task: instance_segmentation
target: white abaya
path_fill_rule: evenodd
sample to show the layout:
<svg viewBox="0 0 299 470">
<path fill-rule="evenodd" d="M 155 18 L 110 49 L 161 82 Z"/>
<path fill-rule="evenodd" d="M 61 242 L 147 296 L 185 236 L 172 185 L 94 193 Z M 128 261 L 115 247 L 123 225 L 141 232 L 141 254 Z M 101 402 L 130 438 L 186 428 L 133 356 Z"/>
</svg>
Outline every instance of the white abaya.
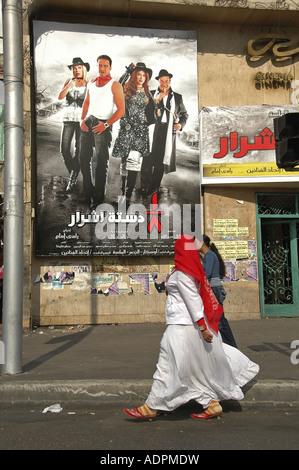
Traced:
<svg viewBox="0 0 299 470">
<path fill-rule="evenodd" d="M 168 296 L 166 307 L 166 321 L 168 325 L 161 342 L 158 362 L 152 387 L 146 403 L 152 410 L 171 411 L 193 399 L 206 409 L 212 400 L 220 401 L 233 399 L 240 400 L 244 397 L 241 387 L 254 378 L 259 370 L 259 366 L 248 359 L 241 351 L 222 342 L 220 331 L 217 335 L 212 329 L 213 342 L 209 344 L 205 341 L 196 321 L 203 316 L 203 312 L 199 308 L 202 304 L 197 299 L 197 305 L 192 312 L 191 298 L 193 303 L 199 295 L 197 282 L 192 277 L 177 270 L 170 278 L 167 284 Z M 182 300 L 188 297 L 188 309 L 180 300 L 180 295 Z M 181 324 L 184 314 L 186 318 L 185 324 Z M 180 323 L 176 324 L 176 316 Z M 187 310 L 190 314 L 188 320 Z"/>
</svg>

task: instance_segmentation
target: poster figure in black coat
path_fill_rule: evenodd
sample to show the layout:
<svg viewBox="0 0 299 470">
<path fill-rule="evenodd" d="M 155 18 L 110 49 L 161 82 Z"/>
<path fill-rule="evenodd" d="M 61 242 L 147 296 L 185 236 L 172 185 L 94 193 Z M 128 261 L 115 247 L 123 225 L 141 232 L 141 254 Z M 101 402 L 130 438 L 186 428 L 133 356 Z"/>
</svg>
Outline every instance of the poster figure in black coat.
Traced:
<svg viewBox="0 0 299 470">
<path fill-rule="evenodd" d="M 165 69 L 161 69 L 158 76 L 155 79 L 159 81 L 159 86 L 157 90 L 151 91 L 153 97 L 156 105 L 156 122 L 154 130 L 150 158 L 143 161 L 142 174 L 142 188 L 150 194 L 158 193 L 164 173 L 168 173 L 176 171 L 176 132 L 182 130 L 187 122 L 188 116 L 183 100 L 182 95 L 173 91 L 171 87 L 171 78 L 174 76 Z"/>
</svg>

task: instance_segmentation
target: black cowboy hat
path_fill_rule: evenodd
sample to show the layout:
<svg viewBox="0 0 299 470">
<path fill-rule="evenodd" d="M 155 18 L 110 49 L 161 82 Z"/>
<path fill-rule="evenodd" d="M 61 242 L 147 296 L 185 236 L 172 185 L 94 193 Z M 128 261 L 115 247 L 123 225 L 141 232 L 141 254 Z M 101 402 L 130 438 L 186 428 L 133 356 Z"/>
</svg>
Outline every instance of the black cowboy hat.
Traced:
<svg viewBox="0 0 299 470">
<path fill-rule="evenodd" d="M 163 76 L 169 76 L 171 78 L 174 76 L 165 69 L 161 69 L 158 76 L 157 75 L 156 80 L 160 80 L 158 79 L 161 78 Z"/>
<path fill-rule="evenodd" d="M 73 58 L 73 63 L 70 65 L 68 65 L 69 70 L 70 69 L 74 66 L 78 65 L 82 65 L 86 67 L 87 71 L 89 71 L 90 67 L 89 63 L 84 63 L 80 57 L 75 57 L 77 58 Z"/>
<path fill-rule="evenodd" d="M 146 67 L 146 65 L 142 62 L 137 62 L 135 67 L 134 70 L 142 70 L 148 73 L 149 75 L 149 79 L 151 79 L 152 74 L 152 70 Z"/>
</svg>

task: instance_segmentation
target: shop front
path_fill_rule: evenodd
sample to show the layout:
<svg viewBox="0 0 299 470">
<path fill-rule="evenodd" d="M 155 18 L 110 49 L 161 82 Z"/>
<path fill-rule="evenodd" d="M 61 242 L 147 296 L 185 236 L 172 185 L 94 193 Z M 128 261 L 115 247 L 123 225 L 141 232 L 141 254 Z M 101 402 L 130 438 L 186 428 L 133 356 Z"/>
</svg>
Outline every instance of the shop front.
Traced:
<svg viewBox="0 0 299 470">
<path fill-rule="evenodd" d="M 292 275 L 291 282 L 287 267 L 284 272 L 284 297 L 289 298 L 289 286 L 292 281 L 293 303 L 298 284 L 295 243 L 298 211 L 268 218 L 259 211 L 260 194 L 298 194 L 299 172 L 291 174 L 278 168 L 275 161 L 273 118 L 292 109 L 298 112 L 298 49 L 295 41 L 299 17 L 290 1 L 280 6 L 279 10 L 268 3 L 258 7 L 250 0 L 244 9 L 209 1 L 205 5 L 182 0 L 150 1 L 146 0 L 89 2 L 75 1 L 23 0 L 24 84 L 24 171 L 25 175 L 24 202 L 24 325 L 37 325 L 164 322 L 165 292 L 157 292 L 155 280 L 162 281 L 173 267 L 173 243 L 179 231 L 177 227 L 186 214 L 187 231 L 199 227 L 216 242 L 225 260 L 227 271 L 224 282 L 227 293 L 225 311 L 229 319 L 249 319 L 269 315 L 279 307 L 279 315 L 291 314 L 292 302 L 280 304 L 282 293 L 272 302 L 278 290 L 277 280 L 274 294 L 265 295 L 265 285 L 273 283 L 270 273 L 263 272 L 269 241 L 262 242 L 273 232 L 289 231 L 289 241 L 278 238 L 285 250 Z M 70 78 L 72 59 L 79 58 L 89 65 L 89 82 L 98 76 L 97 58 L 101 53 L 112 57 L 112 77 L 119 81 L 131 63 L 143 62 L 151 71 L 150 90 L 156 90 L 159 82 L 156 78 L 162 69 L 170 73 L 172 89 L 181 95 L 189 116 L 185 127 L 176 133 L 177 147 L 177 170 L 163 175 L 157 201 L 150 193 L 144 198 L 139 174 L 131 198 L 132 218 L 120 219 L 122 188 L 121 161 L 112 154 L 121 123 L 113 123 L 111 150 L 104 210 L 97 214 L 90 212 L 83 193 L 83 176 L 81 171 L 71 193 L 66 191 L 70 176 L 60 150 L 65 102 L 58 99 L 62 86 Z M 96 165 L 92 157 L 84 169 L 94 181 Z M 166 231 L 155 239 L 154 232 L 170 213 L 171 218 L 165 222 Z M 145 222 L 136 224 L 135 215 Z"/>
<path fill-rule="evenodd" d="M 257 194 L 257 226 L 258 244 L 260 255 L 258 259 L 259 263 L 260 281 L 259 280 L 260 292 L 260 300 L 262 316 L 299 316 L 299 265 L 298 261 L 299 235 L 299 214 L 298 210 L 299 194 L 286 193 L 278 194 L 273 193 L 271 194 Z"/>
<path fill-rule="evenodd" d="M 276 161 L 273 119 L 285 113 L 298 112 L 298 106 L 241 106 L 239 107 L 203 108 L 200 113 L 201 127 L 202 184 L 204 205 L 204 230 L 215 243 L 225 262 L 227 270 L 224 280 L 226 289 L 229 294 L 226 301 L 226 312 L 230 318 L 247 318 L 256 317 L 256 311 L 262 316 L 299 316 L 298 252 L 298 237 L 299 215 L 298 211 L 299 195 L 298 189 L 299 171 L 290 172 L 277 168 Z"/>
</svg>

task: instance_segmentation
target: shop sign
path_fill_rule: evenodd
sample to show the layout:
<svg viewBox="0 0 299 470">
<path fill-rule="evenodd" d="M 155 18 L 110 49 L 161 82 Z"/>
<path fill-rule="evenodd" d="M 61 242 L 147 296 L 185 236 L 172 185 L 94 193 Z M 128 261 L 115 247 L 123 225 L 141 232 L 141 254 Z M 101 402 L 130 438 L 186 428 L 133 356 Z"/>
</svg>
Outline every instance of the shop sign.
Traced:
<svg viewBox="0 0 299 470">
<path fill-rule="evenodd" d="M 286 89 L 291 88 L 291 85 L 294 79 L 294 75 L 290 72 L 289 73 L 271 72 L 267 72 L 265 73 L 261 72 L 257 72 L 255 76 L 255 80 L 257 88 L 268 88 L 277 89 L 281 87 Z"/>
<path fill-rule="evenodd" d="M 294 105 L 276 106 L 266 106 L 230 107 L 203 107 L 200 112 L 200 140 L 201 170 L 202 182 L 206 184 L 218 181 L 222 183 L 232 183 L 262 181 L 268 182 L 279 181 L 299 181 L 299 171 L 289 172 L 277 167 L 276 162 L 274 128 L 273 119 L 287 113 L 294 112 L 299 112 L 299 106 Z"/>
</svg>

